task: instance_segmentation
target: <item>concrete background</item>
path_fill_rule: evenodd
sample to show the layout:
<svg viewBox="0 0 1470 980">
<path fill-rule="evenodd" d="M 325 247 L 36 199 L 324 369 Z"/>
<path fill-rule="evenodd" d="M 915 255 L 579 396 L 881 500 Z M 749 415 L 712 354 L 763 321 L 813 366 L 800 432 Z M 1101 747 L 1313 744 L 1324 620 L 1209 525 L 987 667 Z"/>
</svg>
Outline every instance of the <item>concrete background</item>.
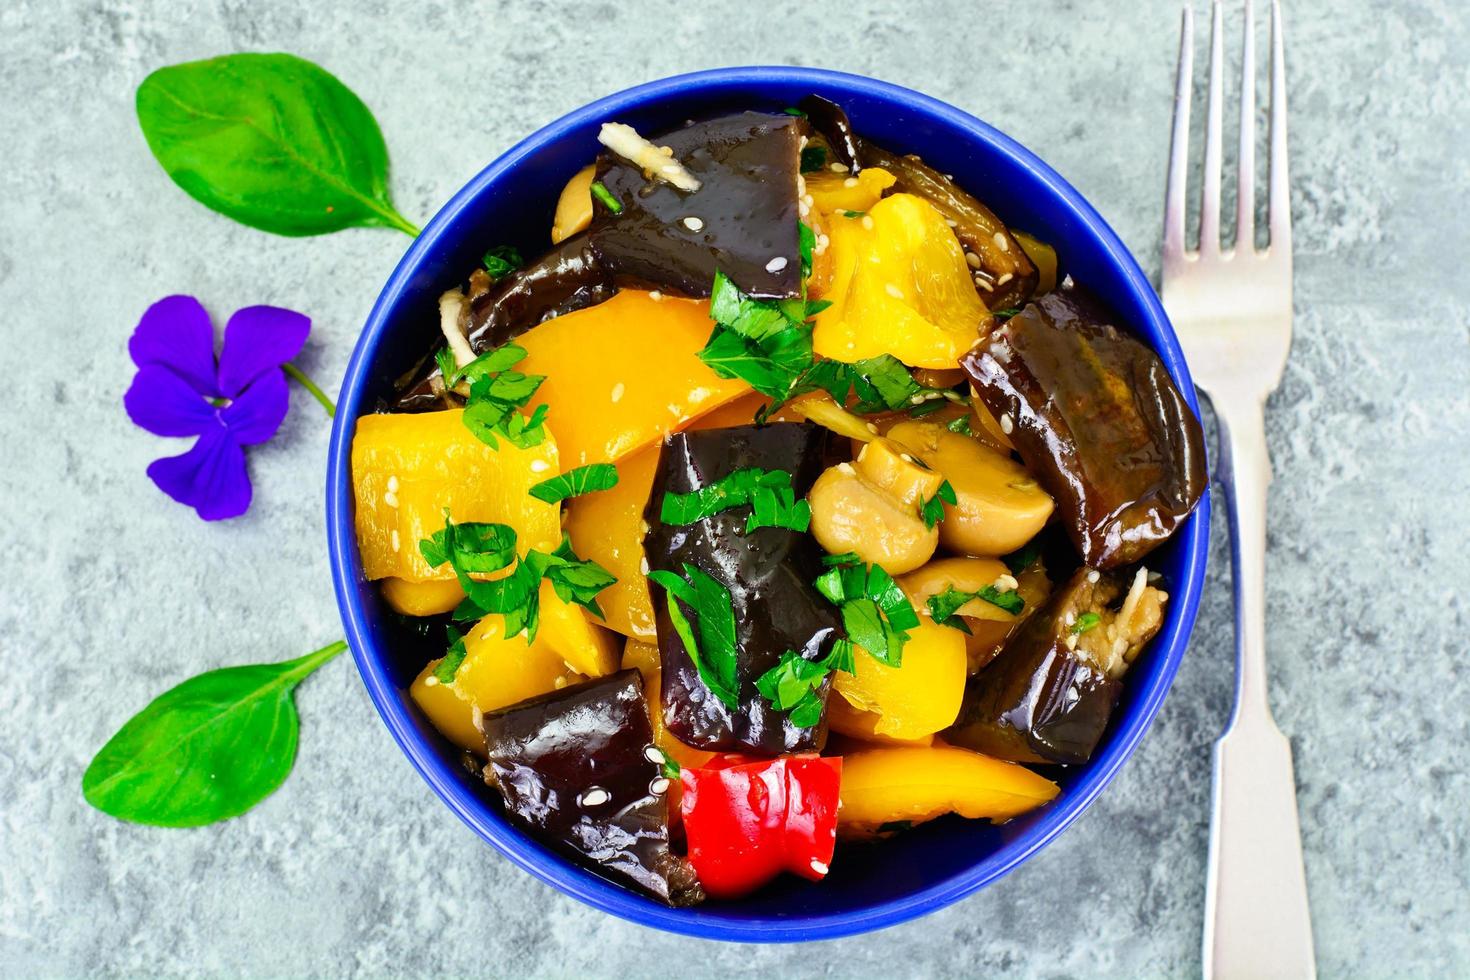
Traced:
<svg viewBox="0 0 1470 980">
<path fill-rule="evenodd" d="M 1225 717 L 1232 674 L 1228 569 L 1220 520 L 1211 582 L 1186 665 L 1152 732 L 1110 791 L 1059 842 L 999 885 L 931 918 L 873 935 L 806 948 L 741 948 L 661 935 L 590 911 L 511 868 L 447 813 L 393 747 L 345 658 L 305 684 L 298 698 L 304 723 L 297 769 L 284 788 L 244 819 L 188 833 L 124 826 L 85 806 L 78 785 L 86 761 L 124 720 L 162 689 L 206 667 L 297 656 L 339 635 L 323 549 L 321 481 L 328 425 L 300 390 L 278 439 L 250 455 L 257 501 L 244 519 L 207 527 L 148 483 L 144 466 L 173 447 L 130 426 L 119 402 L 132 374 L 124 343 L 143 308 L 167 292 L 196 292 L 217 316 L 258 301 L 305 310 L 316 324 L 303 364 L 333 391 L 373 296 L 407 243 L 395 231 L 361 230 L 301 241 L 272 237 L 213 215 L 173 187 L 149 156 L 131 110 L 135 86 L 155 66 L 237 50 L 289 50 L 327 65 L 374 108 L 391 148 L 399 209 L 419 222 L 514 139 L 593 96 L 681 70 L 741 63 L 819 64 L 898 80 L 981 115 L 1042 154 L 1090 198 L 1155 270 L 1179 0 L 944 5 L 924 2 L 484 4 L 364 0 L 336 11 L 280 0 L 168 5 L 122 0 L 8 0 L 0 11 L 0 348 L 6 380 L 0 423 L 0 542 L 6 562 L 0 642 L 0 975 L 375 975 L 630 976 L 662 970 L 697 976 L 1196 976 L 1207 843 L 1208 748 Z M 1294 744 L 1317 944 L 1323 976 L 1470 975 L 1470 894 L 1466 576 L 1470 353 L 1465 282 L 1470 26 L 1455 0 L 1290 4 L 1297 279 L 1296 349 L 1268 421 L 1275 465 L 1268 626 L 1275 711 Z"/>
</svg>

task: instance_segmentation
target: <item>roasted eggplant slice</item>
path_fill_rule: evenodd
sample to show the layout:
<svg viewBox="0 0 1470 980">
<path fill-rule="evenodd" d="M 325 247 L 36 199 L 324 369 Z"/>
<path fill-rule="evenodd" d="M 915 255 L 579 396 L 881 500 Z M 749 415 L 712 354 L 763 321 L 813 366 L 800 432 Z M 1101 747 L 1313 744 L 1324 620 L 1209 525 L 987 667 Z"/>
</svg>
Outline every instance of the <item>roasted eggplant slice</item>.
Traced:
<svg viewBox="0 0 1470 980">
<path fill-rule="evenodd" d="M 667 800 L 669 784 L 658 761 L 641 676 L 634 668 L 531 699 L 483 716 L 488 762 L 482 771 L 486 782 L 499 791 L 512 818 L 546 843 L 587 861 L 606 877 L 642 890 L 672 905 L 692 905 L 703 897 L 689 863 L 669 850 Z"/>
<path fill-rule="evenodd" d="M 1007 641 L 999 656 L 969 681 L 957 722 L 943 734 L 944 741 L 1003 759 L 1020 762 L 1072 764 L 1087 762 L 1101 737 L 1122 689 L 1121 677 L 1146 642 L 1159 631 L 1166 594 L 1149 585 L 1142 567 L 1130 579 L 1084 567 Z"/>
<path fill-rule="evenodd" d="M 473 349 L 478 354 L 502 345 L 547 319 L 600 303 L 616 293 L 617 286 L 601 264 L 593 243 L 585 233 L 570 238 L 555 246 L 535 263 L 494 281 L 480 269 L 471 278 L 467 295 L 465 331 Z"/>
<path fill-rule="evenodd" d="M 841 634 L 839 611 L 817 592 L 812 583 L 822 573 L 821 550 L 809 534 L 768 526 L 745 532 L 750 506 L 735 507 L 687 524 L 664 524 L 660 517 L 665 493 L 690 493 L 710 485 L 737 470 L 750 467 L 790 472 L 795 497 L 804 497 L 827 462 L 829 432 L 809 423 L 778 423 L 769 425 L 681 432 L 671 435 L 663 447 L 645 517 L 650 529 L 643 544 L 650 568 L 682 574 L 686 563 L 712 577 L 729 592 L 735 626 L 736 652 L 735 684 L 738 706 L 731 709 L 706 686 L 671 619 L 664 588 L 651 581 L 662 667 L 663 722 L 674 736 L 692 747 L 714 751 L 741 751 L 764 756 L 819 750 L 825 739 L 825 714 L 818 726 L 797 727 L 786 712 L 776 712 L 756 691 L 755 680 L 777 664 L 788 649 L 818 660 Z M 684 612 L 697 631 L 698 615 L 687 607 Z M 827 679 L 817 694 L 825 702 L 831 679 Z"/>
<path fill-rule="evenodd" d="M 977 291 L 991 311 L 1018 307 L 1034 294 L 1039 279 L 1037 269 L 1010 230 L 981 202 L 958 187 L 954 181 L 913 155 L 901 156 L 856 135 L 843 108 L 815 94 L 802 100 L 799 106 L 832 149 L 835 156 L 855 174 L 863 167 L 880 167 L 897 178 L 891 192 L 909 192 L 925 199 L 949 220 L 965 251 L 975 256 L 979 263 L 975 271 Z"/>
<path fill-rule="evenodd" d="M 807 130 L 806 120 L 788 115 L 745 112 L 701 122 L 651 137 L 652 142 L 666 148 L 701 185 L 693 192 L 684 191 L 607 152 L 598 157 L 596 177 L 617 202 L 617 212 L 597 198 L 589 233 L 604 267 L 621 284 L 696 298 L 709 296 L 717 268 L 747 295 L 770 300 L 801 296 L 802 271 L 799 251 L 797 186 L 801 141 Z"/>
<path fill-rule="evenodd" d="M 1009 320 L 961 360 L 985 409 L 998 419 L 1028 468 L 1057 503 L 1059 514 L 1084 563 L 1102 570 L 1137 561 L 1168 538 L 1196 505 L 1206 486 L 1202 429 L 1154 351 L 1112 325 L 1110 315 L 1089 295 L 1068 281 Z"/>
</svg>

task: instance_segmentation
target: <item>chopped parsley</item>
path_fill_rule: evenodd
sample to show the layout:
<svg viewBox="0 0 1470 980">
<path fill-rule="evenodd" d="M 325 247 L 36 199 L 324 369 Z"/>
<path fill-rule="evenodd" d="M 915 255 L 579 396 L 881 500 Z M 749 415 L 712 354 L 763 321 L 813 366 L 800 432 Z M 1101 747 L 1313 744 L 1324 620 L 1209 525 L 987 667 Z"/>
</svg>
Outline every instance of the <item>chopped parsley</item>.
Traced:
<svg viewBox="0 0 1470 980">
<path fill-rule="evenodd" d="M 594 181 L 590 186 L 590 193 L 599 201 L 613 214 L 622 213 L 623 205 L 601 181 Z"/>
<path fill-rule="evenodd" d="M 1033 538 L 1019 549 L 1002 557 L 1002 560 L 1012 575 L 1019 575 L 1039 558 L 1041 551 L 1041 543 L 1039 538 Z"/>
<path fill-rule="evenodd" d="M 595 596 L 617 579 L 594 561 L 580 559 L 572 550 L 567 538 L 551 554 L 531 549 L 518 559 L 516 531 L 508 525 L 470 522 L 455 525 L 446 511 L 444 528 L 419 542 L 420 554 L 433 569 L 448 563 L 467 596 L 451 614 L 455 621 L 476 620 L 490 614 L 501 614 L 504 619 L 506 637 L 526 632 L 528 643 L 534 640 L 539 624 L 539 583 L 544 579 L 550 582 L 561 600 L 578 604 L 603 617 Z M 511 567 L 509 574 L 487 582 L 469 577 L 474 573 L 492 573 Z"/>
<path fill-rule="evenodd" d="M 1101 616 L 1095 612 L 1086 612 L 1079 616 L 1069 631 L 1076 636 L 1085 633 L 1099 625 L 1101 621 Z"/>
<path fill-rule="evenodd" d="M 861 415 L 908 409 L 912 412 L 932 402 L 936 408 L 942 407 L 945 400 L 958 401 L 961 396 L 949 389 L 927 387 L 918 383 L 904 364 L 889 353 L 851 363 L 827 360 L 813 364 L 798 380 L 788 398 L 820 389 L 827 391 L 839 406 L 846 405 L 850 395 L 857 400 L 851 409 Z"/>
<path fill-rule="evenodd" d="M 676 781 L 680 779 L 681 769 L 679 763 L 666 752 L 661 752 L 663 760 L 660 764 L 660 769 L 663 776 L 668 779 Z"/>
<path fill-rule="evenodd" d="M 808 114 L 804 111 L 795 107 L 787 107 L 782 110 L 785 114 L 793 116 L 805 118 Z"/>
<path fill-rule="evenodd" d="M 824 560 L 830 567 L 814 583 L 818 591 L 840 609 L 849 640 L 889 667 L 900 667 L 903 647 L 909 639 L 907 631 L 919 626 L 919 619 L 909 600 L 887 572 L 877 565 L 865 566 L 857 556 L 848 554 Z"/>
<path fill-rule="evenodd" d="M 1016 590 L 999 590 L 993 585 L 987 585 L 973 592 L 959 590 L 950 585 L 941 593 L 931 596 L 927 602 L 933 619 L 937 624 L 950 626 L 968 634 L 970 630 L 963 620 L 955 618 L 957 611 L 972 600 L 979 599 L 996 606 L 1013 615 L 1017 615 L 1024 609 L 1024 601 Z"/>
<path fill-rule="evenodd" d="M 607 463 L 596 463 L 578 467 L 533 485 L 528 491 L 531 496 L 548 503 L 557 503 L 565 499 L 611 488 L 617 485 L 619 477 L 615 465 Z"/>
<path fill-rule="evenodd" d="M 973 436 L 974 434 L 969 415 L 963 415 L 956 418 L 947 424 L 946 428 L 950 431 L 969 436 Z"/>
<path fill-rule="evenodd" d="M 920 512 L 927 528 L 932 529 L 944 516 L 943 503 L 957 505 L 957 497 L 953 486 L 945 479 L 937 489 L 935 496 L 924 503 Z"/>
<path fill-rule="evenodd" d="M 852 642 L 838 639 L 827 656 L 819 660 L 810 660 L 793 650 L 786 650 L 777 665 L 764 673 L 755 681 L 758 693 L 769 702 L 774 710 L 788 713 L 792 724 L 800 728 L 815 727 L 820 721 L 825 701 L 818 695 L 818 690 L 829 674 L 836 669 L 852 673 L 854 669 Z"/>
<path fill-rule="evenodd" d="M 998 310 L 991 311 L 992 316 L 999 320 L 1006 320 L 1020 313 L 1021 309 L 1017 307 L 1011 307 Z"/>
<path fill-rule="evenodd" d="M 747 534 L 761 527 L 774 527 L 803 532 L 809 528 L 810 508 L 806 500 L 795 500 L 791 473 L 784 470 L 767 470 L 746 466 L 690 493 L 665 493 L 661 503 L 660 518 L 664 524 L 687 525 L 735 507 L 751 506 L 745 529 Z"/>
<path fill-rule="evenodd" d="M 800 169 L 803 174 L 823 169 L 826 163 L 827 152 L 825 147 L 819 146 L 809 146 L 801 150 L 800 157 Z"/>
<path fill-rule="evenodd" d="M 739 705 L 734 611 L 730 592 L 709 574 L 688 563 L 683 563 L 683 577 L 667 569 L 648 572 L 648 579 L 665 589 L 668 613 L 673 626 L 705 686 L 728 708 L 737 709 Z M 679 603 L 693 609 L 698 627 L 691 625 Z"/>
<path fill-rule="evenodd" d="M 813 259 L 816 240 L 814 230 L 804 222 L 798 222 L 798 242 L 802 273 L 803 277 L 810 276 L 813 266 Z"/>
<path fill-rule="evenodd" d="M 470 385 L 463 416 L 464 425 L 484 443 L 498 450 L 498 437 L 507 439 L 520 448 L 534 447 L 544 441 L 547 405 L 538 406 L 529 417 L 521 413 L 546 378 L 540 375 L 526 375 L 512 368 L 528 355 L 524 348 L 511 342 L 483 354 L 465 366 L 458 366 L 452 352 L 445 348 L 435 354 L 446 387 L 454 387 L 463 381 Z"/>
<path fill-rule="evenodd" d="M 451 625 L 446 625 L 446 631 L 448 646 L 446 653 L 435 670 L 433 675 L 440 684 L 450 685 L 454 683 L 458 670 L 467 655 L 467 651 L 463 635 Z"/>
<path fill-rule="evenodd" d="M 488 250 L 483 257 L 483 264 L 488 274 L 494 279 L 498 279 L 524 266 L 524 260 L 519 250 L 512 246 L 500 245 Z"/>
<path fill-rule="evenodd" d="M 843 216 L 850 219 L 857 219 L 865 216 L 869 213 L 865 211 L 843 209 L 838 212 Z"/>
</svg>

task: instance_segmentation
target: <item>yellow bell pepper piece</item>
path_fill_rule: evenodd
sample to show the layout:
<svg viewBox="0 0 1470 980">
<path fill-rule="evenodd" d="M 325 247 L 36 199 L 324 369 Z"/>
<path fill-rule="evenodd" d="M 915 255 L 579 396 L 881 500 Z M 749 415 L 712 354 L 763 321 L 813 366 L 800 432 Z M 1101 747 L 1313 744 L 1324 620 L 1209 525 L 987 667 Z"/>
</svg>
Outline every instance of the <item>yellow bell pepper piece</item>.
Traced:
<svg viewBox="0 0 1470 980">
<path fill-rule="evenodd" d="M 961 705 L 967 673 L 967 660 L 963 632 L 925 620 L 909 632 L 910 638 L 903 648 L 901 664 L 898 668 L 886 666 L 859 648 L 855 653 L 855 673 L 836 672 L 833 690 L 855 708 L 876 714 L 872 733 L 903 740 L 917 739 L 943 730 L 955 721 Z"/>
<path fill-rule="evenodd" d="M 846 173 L 820 172 L 804 175 L 806 190 L 812 196 L 815 209 L 825 215 L 843 218 L 839 211 L 867 211 L 877 204 L 883 192 L 897 181 L 889 171 L 876 167 L 863 168 L 855 178 Z"/>
<path fill-rule="evenodd" d="M 606 302 L 541 323 L 516 340 L 529 354 L 515 369 L 547 376 L 527 411 L 543 403 L 549 406 L 549 425 L 555 429 L 564 468 L 600 462 L 614 462 L 684 426 L 686 422 L 750 391 L 744 382 L 718 378 L 698 357 L 713 329 L 707 301 L 662 297 L 655 300 L 649 292 L 623 290 Z"/>
<path fill-rule="evenodd" d="M 935 737 L 931 734 L 912 739 L 899 739 L 876 732 L 876 726 L 883 718 L 877 713 L 860 709 L 852 705 L 845 697 L 835 693 L 829 696 L 827 704 L 827 719 L 830 732 L 867 742 L 894 745 L 927 746 L 933 743 Z"/>
<path fill-rule="evenodd" d="M 929 747 L 889 747 L 869 749 L 843 756 L 838 831 L 849 838 L 877 836 L 882 825 L 898 822 L 917 824 L 951 812 L 970 819 L 987 818 L 996 822 L 1003 822 L 1053 800 L 1059 791 L 1057 785 L 1020 765 L 939 743 Z"/>
<path fill-rule="evenodd" d="M 383 598 L 392 609 L 404 615 L 419 617 L 430 616 L 452 611 L 466 595 L 455 578 L 420 582 L 411 582 L 397 577 L 384 579 L 381 588 Z"/>
<path fill-rule="evenodd" d="M 511 526 L 518 534 L 518 550 L 553 550 L 560 542 L 560 507 L 529 496 L 529 487 L 560 471 L 557 444 L 549 429 L 541 445 L 522 450 L 503 438 L 496 450 L 482 442 L 463 425 L 461 409 L 417 414 L 369 415 L 358 419 L 352 450 L 352 467 L 356 504 L 356 531 L 366 576 L 371 580 L 395 576 L 413 583 L 455 577 L 447 564 L 433 570 L 421 556 L 418 542 L 443 528 L 446 508 L 456 522 L 495 522 Z"/>
<path fill-rule="evenodd" d="M 584 495 L 568 501 L 566 526 L 574 550 L 581 558 L 594 560 L 618 578 L 617 582 L 598 593 L 597 600 L 604 613 L 608 627 L 627 636 L 652 640 L 655 636 L 655 620 L 647 581 L 642 542 L 644 533 L 643 514 L 651 489 L 661 446 L 653 445 L 625 457 L 617 463 L 619 482 L 610 489 Z"/>
<path fill-rule="evenodd" d="M 816 352 L 825 357 L 849 362 L 888 353 L 911 367 L 951 368 L 975 343 L 991 318 L 976 292 L 959 241 L 938 210 L 918 196 L 899 193 L 879 201 L 860 219 L 834 218 L 830 224 L 833 278 L 825 297 L 834 304 L 817 315 L 813 339 Z"/>
</svg>

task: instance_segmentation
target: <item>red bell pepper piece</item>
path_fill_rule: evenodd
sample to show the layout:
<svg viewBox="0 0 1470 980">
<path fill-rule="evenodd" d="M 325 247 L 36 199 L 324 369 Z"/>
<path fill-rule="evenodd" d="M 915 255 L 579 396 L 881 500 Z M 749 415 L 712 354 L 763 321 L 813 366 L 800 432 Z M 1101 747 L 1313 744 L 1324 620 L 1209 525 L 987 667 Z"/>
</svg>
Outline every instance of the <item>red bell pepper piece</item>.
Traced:
<svg viewBox="0 0 1470 980">
<path fill-rule="evenodd" d="M 751 892 L 785 870 L 812 880 L 820 880 L 828 871 L 835 845 L 841 759 L 806 754 L 765 760 L 735 755 L 718 756 L 702 768 L 681 770 L 681 811 L 688 843 L 688 856 L 707 895 L 718 898 L 735 898 Z"/>
</svg>

